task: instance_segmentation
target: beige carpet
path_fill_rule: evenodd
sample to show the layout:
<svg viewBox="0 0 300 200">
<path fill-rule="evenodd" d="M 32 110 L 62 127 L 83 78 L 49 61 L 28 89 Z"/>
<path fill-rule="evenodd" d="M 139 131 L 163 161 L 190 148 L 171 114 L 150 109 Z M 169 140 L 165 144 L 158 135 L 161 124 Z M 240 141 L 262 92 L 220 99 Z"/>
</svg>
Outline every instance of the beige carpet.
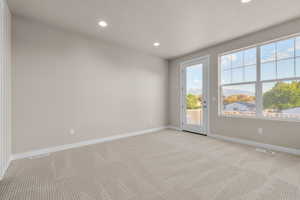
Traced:
<svg viewBox="0 0 300 200">
<path fill-rule="evenodd" d="M 124 139 L 56 153 L 44 158 L 19 160 L 12 163 L 4 180 L 0 182 L 0 200 L 6 200 L 203 200 L 300 200 L 300 157 L 279 153 L 275 155 L 257 152 L 251 147 L 230 143 L 192 134 L 167 130 L 156 133 Z"/>
</svg>

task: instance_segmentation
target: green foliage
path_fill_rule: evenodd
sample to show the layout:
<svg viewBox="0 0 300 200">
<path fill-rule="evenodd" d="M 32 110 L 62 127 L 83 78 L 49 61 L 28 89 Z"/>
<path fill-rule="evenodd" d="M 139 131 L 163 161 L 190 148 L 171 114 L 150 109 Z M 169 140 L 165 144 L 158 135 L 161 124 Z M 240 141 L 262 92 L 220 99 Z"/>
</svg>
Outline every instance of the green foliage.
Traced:
<svg viewBox="0 0 300 200">
<path fill-rule="evenodd" d="M 276 83 L 274 87 L 269 91 L 263 94 L 263 103 L 264 109 L 276 109 L 280 110 L 298 107 L 300 107 L 300 82 L 294 81 L 289 83 L 285 82 L 280 82 Z"/>
<path fill-rule="evenodd" d="M 201 108 L 201 96 L 192 94 L 188 94 L 186 97 L 187 110 L 188 109 L 197 109 Z"/>
</svg>

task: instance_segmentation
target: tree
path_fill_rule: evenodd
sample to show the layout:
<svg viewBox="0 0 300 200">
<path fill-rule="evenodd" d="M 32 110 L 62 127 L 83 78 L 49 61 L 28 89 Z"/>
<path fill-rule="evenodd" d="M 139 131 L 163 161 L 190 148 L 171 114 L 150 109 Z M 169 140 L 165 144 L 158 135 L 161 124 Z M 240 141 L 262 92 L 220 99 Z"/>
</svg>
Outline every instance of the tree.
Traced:
<svg viewBox="0 0 300 200">
<path fill-rule="evenodd" d="M 300 107 L 300 82 L 295 81 L 287 83 L 288 82 L 280 82 L 276 83 L 274 87 L 263 95 L 263 103 L 264 109 L 275 109 L 280 110 L 298 107 Z"/>
<path fill-rule="evenodd" d="M 192 94 L 188 94 L 186 97 L 186 102 L 188 110 L 189 109 L 196 109 L 201 108 L 201 96 Z"/>
</svg>

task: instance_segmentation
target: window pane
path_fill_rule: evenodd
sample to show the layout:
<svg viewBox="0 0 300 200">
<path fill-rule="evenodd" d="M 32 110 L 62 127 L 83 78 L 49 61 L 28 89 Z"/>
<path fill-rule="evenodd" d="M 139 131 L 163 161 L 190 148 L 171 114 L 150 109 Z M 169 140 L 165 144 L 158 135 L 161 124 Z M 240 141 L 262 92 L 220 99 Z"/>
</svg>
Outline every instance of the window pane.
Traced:
<svg viewBox="0 0 300 200">
<path fill-rule="evenodd" d="M 225 56 L 222 56 L 221 59 L 221 67 L 224 71 L 224 69 L 229 69 L 231 66 L 231 56 L 229 55 Z"/>
<path fill-rule="evenodd" d="M 187 124 L 201 126 L 203 117 L 202 116 L 203 112 L 202 111 L 202 102 L 203 80 L 203 65 L 201 64 L 195 64 L 197 65 L 192 65 L 187 67 L 186 70 L 186 102 L 185 100 L 186 106 L 186 112 L 185 119 Z"/>
<path fill-rule="evenodd" d="M 300 119 L 300 81 L 289 81 L 285 82 L 279 82 L 263 83 L 263 115 L 267 117 L 283 118 L 287 119 L 294 118 Z"/>
<path fill-rule="evenodd" d="M 232 83 L 236 83 L 243 82 L 244 78 L 243 80 L 244 74 L 243 67 L 239 68 L 232 69 Z"/>
<path fill-rule="evenodd" d="M 277 60 L 280 60 L 281 59 L 294 57 L 294 39 L 288 39 L 290 40 L 286 40 L 278 42 L 277 43 Z"/>
<path fill-rule="evenodd" d="M 248 85 L 227 86 L 223 87 L 222 90 L 222 95 L 223 105 L 222 104 L 223 111 L 222 109 L 223 114 L 234 115 L 239 115 L 254 116 L 256 112 L 255 98 L 255 84 L 246 84 Z"/>
<path fill-rule="evenodd" d="M 232 67 L 238 67 L 243 65 L 243 51 L 239 52 L 238 52 L 231 55 L 232 63 Z"/>
<path fill-rule="evenodd" d="M 231 83 L 231 70 L 224 70 L 222 73 L 222 84 L 226 84 Z"/>
<path fill-rule="evenodd" d="M 296 39 L 296 56 L 300 56 L 300 37 L 299 37 L 297 38 Z"/>
<path fill-rule="evenodd" d="M 256 81 L 256 65 L 251 65 L 253 66 L 246 66 L 245 69 L 245 76 L 244 74 L 245 78 L 245 82 Z"/>
<path fill-rule="evenodd" d="M 274 61 L 275 59 L 275 51 L 276 53 L 275 43 L 271 43 L 273 44 L 269 44 L 267 45 L 261 46 L 261 62 L 263 62 Z"/>
<path fill-rule="evenodd" d="M 256 48 L 251 48 L 253 49 L 249 49 L 245 51 L 244 52 L 244 65 L 252 65 L 256 64 Z"/>
<path fill-rule="evenodd" d="M 285 60 L 282 60 L 277 62 L 277 78 L 286 78 L 293 77 L 295 76 L 294 59 L 289 59 Z"/>
<path fill-rule="evenodd" d="M 262 80 L 266 80 L 275 79 L 276 77 L 276 66 L 275 62 L 268 62 L 270 63 L 265 63 L 261 65 L 261 78 Z"/>
<path fill-rule="evenodd" d="M 296 76 L 300 77 L 300 58 L 297 58 L 296 61 Z"/>
</svg>

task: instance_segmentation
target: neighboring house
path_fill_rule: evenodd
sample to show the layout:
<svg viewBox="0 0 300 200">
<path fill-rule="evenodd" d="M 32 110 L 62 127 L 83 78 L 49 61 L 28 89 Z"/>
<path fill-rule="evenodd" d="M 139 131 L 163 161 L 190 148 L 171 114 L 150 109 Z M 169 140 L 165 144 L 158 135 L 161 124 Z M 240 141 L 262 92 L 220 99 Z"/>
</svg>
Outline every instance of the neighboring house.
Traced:
<svg viewBox="0 0 300 200">
<path fill-rule="evenodd" d="M 248 111 L 255 111 L 255 105 L 254 103 L 242 102 L 233 102 L 235 103 L 228 104 L 224 106 L 224 111 L 245 111 L 243 112 Z"/>
</svg>

